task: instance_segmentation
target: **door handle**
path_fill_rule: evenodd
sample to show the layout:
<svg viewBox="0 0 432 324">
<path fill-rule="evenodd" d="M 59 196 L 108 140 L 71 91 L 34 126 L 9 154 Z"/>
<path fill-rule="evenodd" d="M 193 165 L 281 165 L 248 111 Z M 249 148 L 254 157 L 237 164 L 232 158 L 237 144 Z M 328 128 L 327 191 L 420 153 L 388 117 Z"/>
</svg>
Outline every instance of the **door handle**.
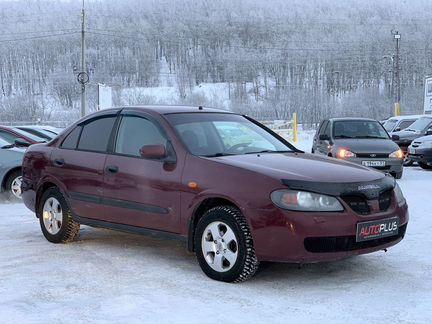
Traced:
<svg viewBox="0 0 432 324">
<path fill-rule="evenodd" d="M 106 167 L 106 171 L 110 173 L 117 173 L 118 171 L 118 166 L 112 165 Z"/>
<path fill-rule="evenodd" d="M 60 158 L 56 159 L 54 159 L 54 165 L 60 167 L 62 167 L 65 163 L 64 159 Z"/>
</svg>

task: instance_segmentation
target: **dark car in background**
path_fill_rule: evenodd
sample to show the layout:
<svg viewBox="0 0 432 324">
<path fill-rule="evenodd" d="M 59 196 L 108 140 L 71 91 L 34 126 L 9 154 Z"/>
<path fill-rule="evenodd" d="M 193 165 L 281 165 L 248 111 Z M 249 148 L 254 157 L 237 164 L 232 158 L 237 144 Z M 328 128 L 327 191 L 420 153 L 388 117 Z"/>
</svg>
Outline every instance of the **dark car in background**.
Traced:
<svg viewBox="0 0 432 324">
<path fill-rule="evenodd" d="M 189 251 L 195 252 L 201 268 L 211 279 L 237 283 L 250 278 L 256 271 L 260 261 L 275 261 L 305 263 L 333 260 L 384 249 L 401 241 L 404 236 L 409 216 L 406 202 L 400 189 L 393 178 L 375 170 L 343 161 L 302 153 L 281 137 L 249 117 L 221 110 L 198 107 L 132 107 L 103 110 L 78 121 L 49 143 L 29 146 L 23 162 L 23 199 L 26 206 L 35 212 L 46 240 L 55 243 L 72 241 L 78 232 L 81 224 L 174 237 L 187 239 Z"/>
<path fill-rule="evenodd" d="M 321 122 L 313 140 L 312 153 L 333 157 L 365 166 L 374 168 L 389 173 L 399 180 L 402 176 L 403 172 L 403 157 L 402 152 L 398 146 L 393 142 L 381 124 L 376 120 L 365 118 L 331 118 Z"/>
<path fill-rule="evenodd" d="M 32 144 L 42 143 L 47 142 L 47 139 L 43 137 L 35 135 L 31 133 L 16 127 L 0 126 L 0 138 L 9 143 L 15 143 L 19 146 L 28 146 Z"/>
<path fill-rule="evenodd" d="M 408 157 L 412 162 L 417 162 L 420 167 L 428 170 L 432 170 L 432 135 L 428 135 L 415 139 L 408 148 Z"/>
<path fill-rule="evenodd" d="M 392 137 L 395 143 L 399 145 L 403 152 L 405 157 L 404 165 L 408 166 L 413 164 L 414 161 L 410 159 L 407 155 L 407 150 L 408 146 L 412 143 L 412 141 L 418 138 L 423 136 L 432 135 L 432 116 L 424 116 L 420 118 L 407 128 L 401 131 L 392 133 Z"/>
<path fill-rule="evenodd" d="M 21 169 L 22 161 L 25 151 L 24 149 L 15 147 L 14 143 L 7 142 L 0 138 L 0 185 L 1 183 L 0 191 L 4 194 L 10 199 L 21 199 Z"/>
<path fill-rule="evenodd" d="M 48 141 L 52 139 L 58 135 L 63 129 L 49 126 L 37 125 L 26 125 L 22 126 L 16 126 L 15 128 L 45 139 Z"/>
</svg>

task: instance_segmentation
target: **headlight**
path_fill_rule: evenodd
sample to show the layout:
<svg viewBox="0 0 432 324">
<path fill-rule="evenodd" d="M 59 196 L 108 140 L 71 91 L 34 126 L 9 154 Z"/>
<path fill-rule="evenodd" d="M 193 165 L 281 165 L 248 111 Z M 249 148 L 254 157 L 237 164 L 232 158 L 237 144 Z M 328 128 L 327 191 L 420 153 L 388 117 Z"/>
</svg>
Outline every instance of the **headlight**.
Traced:
<svg viewBox="0 0 432 324">
<path fill-rule="evenodd" d="M 337 199 L 331 196 L 323 195 L 309 192 L 301 191 L 288 190 L 288 189 L 274 191 L 271 195 L 271 199 L 275 205 L 283 209 L 293 210 L 298 211 L 342 211 L 343 207 L 342 206 Z"/>
<path fill-rule="evenodd" d="M 342 159 L 351 157 L 355 157 L 356 156 L 355 153 L 352 152 L 348 150 L 344 149 L 339 149 L 337 153 L 338 158 Z"/>
<path fill-rule="evenodd" d="M 403 157 L 403 153 L 401 149 L 399 149 L 393 152 L 388 156 L 391 158 L 395 158 L 402 159 Z"/>
<path fill-rule="evenodd" d="M 397 183 L 394 189 L 394 190 L 398 205 L 401 206 L 404 204 L 405 204 L 406 201 L 403 194 L 401 189 L 400 188 L 398 184 Z"/>
</svg>

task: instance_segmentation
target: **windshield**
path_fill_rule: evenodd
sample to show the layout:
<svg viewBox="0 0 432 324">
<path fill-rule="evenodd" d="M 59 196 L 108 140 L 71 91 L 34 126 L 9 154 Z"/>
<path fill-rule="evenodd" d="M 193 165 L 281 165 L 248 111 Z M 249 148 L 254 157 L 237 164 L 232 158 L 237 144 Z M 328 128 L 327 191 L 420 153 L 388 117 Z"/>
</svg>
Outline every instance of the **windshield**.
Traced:
<svg viewBox="0 0 432 324">
<path fill-rule="evenodd" d="M 421 117 L 423 118 L 420 118 L 407 128 L 406 130 L 422 131 L 432 122 L 432 118 L 425 117 Z"/>
<path fill-rule="evenodd" d="M 370 138 L 385 139 L 389 139 L 388 134 L 380 123 L 376 121 L 362 120 L 347 120 L 343 121 L 335 121 L 333 127 L 333 138 Z"/>
<path fill-rule="evenodd" d="M 190 152 L 195 155 L 210 157 L 217 156 L 272 152 L 292 152 L 296 150 L 294 147 L 281 141 L 266 130 L 255 124 L 244 117 L 239 115 L 219 113 L 185 113 L 183 114 L 168 114 L 166 117 Z"/>
<path fill-rule="evenodd" d="M 386 121 L 383 125 L 383 126 L 387 132 L 392 132 L 395 127 L 398 121 L 395 119 L 390 119 Z"/>
</svg>

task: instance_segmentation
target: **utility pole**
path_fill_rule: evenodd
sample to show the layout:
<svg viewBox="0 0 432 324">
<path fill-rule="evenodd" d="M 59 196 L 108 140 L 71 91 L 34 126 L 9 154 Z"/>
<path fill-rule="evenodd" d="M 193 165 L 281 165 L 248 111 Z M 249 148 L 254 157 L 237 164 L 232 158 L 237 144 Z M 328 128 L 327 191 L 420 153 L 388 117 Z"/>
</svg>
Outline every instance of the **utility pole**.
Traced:
<svg viewBox="0 0 432 324">
<path fill-rule="evenodd" d="M 86 71 L 85 62 L 85 12 L 84 1 L 86 0 L 82 0 L 82 18 L 81 41 L 81 74 L 80 72 L 81 77 L 78 78 L 78 82 L 82 83 L 81 84 L 81 117 L 84 117 L 86 113 L 86 84 L 88 81 L 88 75 Z"/>
<path fill-rule="evenodd" d="M 399 43 L 401 36 L 398 32 L 397 30 L 394 36 L 394 37 L 396 41 L 396 49 L 394 61 L 394 76 L 396 83 L 395 107 L 394 115 L 396 116 L 400 116 L 401 112 L 400 101 L 401 85 L 400 70 L 400 62 L 399 47 Z"/>
</svg>

